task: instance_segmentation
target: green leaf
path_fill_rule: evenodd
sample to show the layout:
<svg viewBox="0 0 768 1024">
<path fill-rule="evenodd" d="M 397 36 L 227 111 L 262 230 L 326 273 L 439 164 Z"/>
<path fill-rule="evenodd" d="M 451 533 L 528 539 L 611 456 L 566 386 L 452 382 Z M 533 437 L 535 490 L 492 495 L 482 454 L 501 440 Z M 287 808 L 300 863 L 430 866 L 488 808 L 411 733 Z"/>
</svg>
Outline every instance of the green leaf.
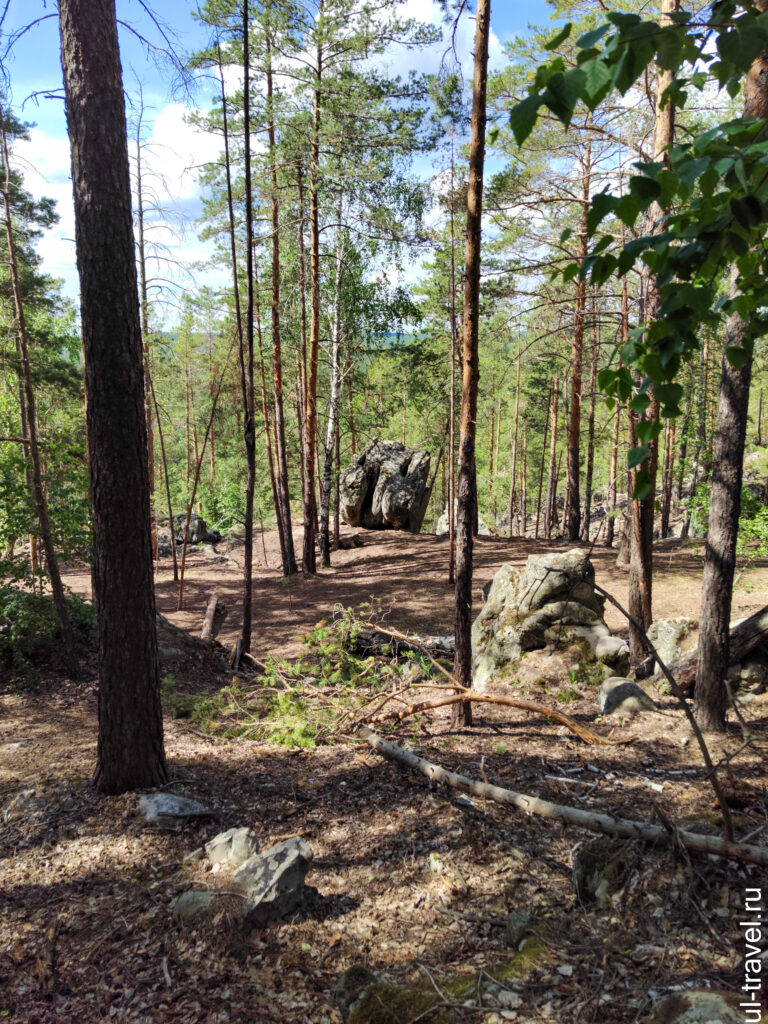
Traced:
<svg viewBox="0 0 768 1024">
<path fill-rule="evenodd" d="M 590 48 L 596 44 L 609 31 L 611 27 L 610 23 L 605 23 L 584 34 L 577 41 L 577 45 L 580 49 L 585 50 Z"/>
<path fill-rule="evenodd" d="M 593 197 L 587 215 L 586 224 L 588 236 L 592 236 L 604 217 L 613 211 L 619 201 L 616 197 L 602 191 Z"/>
<path fill-rule="evenodd" d="M 638 415 L 642 415 L 649 407 L 651 403 L 649 396 L 645 393 L 639 393 L 630 401 L 630 409 Z"/>
<path fill-rule="evenodd" d="M 650 202 L 660 197 L 661 193 L 661 185 L 655 179 L 642 175 L 632 175 L 629 180 L 629 185 L 630 193 L 642 202 Z"/>
<path fill-rule="evenodd" d="M 650 451 L 648 447 L 643 445 L 635 447 L 629 450 L 627 458 L 628 467 L 631 469 L 636 467 L 646 460 L 650 454 Z"/>
<path fill-rule="evenodd" d="M 572 236 L 573 232 L 571 228 L 565 228 L 561 233 L 559 241 L 561 245 L 565 243 Z"/>
<path fill-rule="evenodd" d="M 555 50 L 570 36 L 573 26 L 571 22 L 567 22 L 558 33 L 544 44 L 544 50 Z"/>
<path fill-rule="evenodd" d="M 585 75 L 584 99 L 590 110 L 594 110 L 605 97 L 609 91 L 612 79 L 612 73 L 603 60 L 593 59 L 581 65 Z"/>
<path fill-rule="evenodd" d="M 633 492 L 633 499 L 638 500 L 642 500 L 649 494 L 651 487 L 651 479 L 649 473 L 645 470 L 639 470 L 636 475 L 635 480 L 635 484 Z"/>
<path fill-rule="evenodd" d="M 576 103 L 581 99 L 586 81 L 586 73 L 580 68 L 576 68 L 561 74 L 557 74 L 551 77 L 543 96 L 543 100 L 555 116 L 567 127 L 570 123 Z"/>
<path fill-rule="evenodd" d="M 725 350 L 726 357 L 733 368 L 738 370 L 745 366 L 749 360 L 750 354 L 746 349 L 740 346 L 727 346 Z"/>
<path fill-rule="evenodd" d="M 510 112 L 510 126 L 518 146 L 522 146 L 529 136 L 537 121 L 539 108 L 543 105 L 543 100 L 538 96 L 529 96 L 513 106 Z"/>
</svg>

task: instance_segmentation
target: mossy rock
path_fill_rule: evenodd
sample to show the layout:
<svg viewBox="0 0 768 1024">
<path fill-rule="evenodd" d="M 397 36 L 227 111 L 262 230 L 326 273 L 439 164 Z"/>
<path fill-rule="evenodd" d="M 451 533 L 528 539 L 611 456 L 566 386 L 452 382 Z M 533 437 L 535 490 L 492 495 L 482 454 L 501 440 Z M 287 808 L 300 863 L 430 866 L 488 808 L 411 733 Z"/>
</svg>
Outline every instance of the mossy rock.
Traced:
<svg viewBox="0 0 768 1024">
<path fill-rule="evenodd" d="M 435 991 L 426 988 L 402 987 L 383 982 L 374 982 L 363 989 L 358 999 L 351 1005 L 347 1019 L 347 1024 L 406 1024 L 427 1015 L 431 1024 L 455 1024 L 455 1016 L 451 1008 L 440 1006 L 443 1001 Z"/>
</svg>

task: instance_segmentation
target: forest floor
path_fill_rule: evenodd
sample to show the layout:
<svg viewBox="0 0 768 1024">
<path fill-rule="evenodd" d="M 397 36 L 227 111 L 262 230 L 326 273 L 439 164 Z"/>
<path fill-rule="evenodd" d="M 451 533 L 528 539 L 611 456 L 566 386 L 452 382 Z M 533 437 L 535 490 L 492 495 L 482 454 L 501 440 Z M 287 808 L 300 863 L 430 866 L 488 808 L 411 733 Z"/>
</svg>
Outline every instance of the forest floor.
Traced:
<svg viewBox="0 0 768 1024">
<path fill-rule="evenodd" d="M 574 857 L 591 833 L 474 798 L 468 802 L 383 759 L 358 738 L 345 735 L 309 750 L 213 734 L 166 713 L 165 743 L 173 791 L 198 798 L 216 817 L 169 833 L 147 826 L 137 812 L 137 794 L 105 798 L 90 787 L 96 747 L 96 663 L 89 655 L 79 684 L 68 680 L 55 662 L 39 665 L 29 679 L 0 689 L 0 1021 L 93 1023 L 104 1021 L 198 1024 L 217 1022 L 340 1022 L 331 992 L 342 971 L 362 961 L 386 981 L 440 992 L 443 1006 L 430 1014 L 401 1007 L 386 1021 L 436 1022 L 452 1011 L 459 1022 L 633 1022 L 647 1014 L 656 994 L 697 983 L 737 992 L 744 982 L 744 889 L 766 884 L 758 868 L 625 842 L 619 854 L 625 884 L 602 910 L 578 900 L 571 880 Z M 403 722 L 386 736 L 446 768 L 564 804 L 647 821 L 660 812 L 678 823 L 702 818 L 717 824 L 717 806 L 683 716 L 671 698 L 661 698 L 662 712 L 620 721 L 597 718 L 595 687 L 565 679 L 526 694 L 563 710 L 610 742 L 590 747 L 550 720 L 506 707 L 479 705 L 472 727 L 453 731 L 448 707 Z M 393 628 L 432 634 L 452 633 L 452 590 L 446 581 L 447 543 L 437 537 L 362 533 L 363 547 L 334 553 L 334 566 L 312 578 L 279 578 L 276 537 L 255 538 L 253 655 L 297 659 L 303 636 L 335 609 L 379 601 L 378 617 Z M 190 888 L 226 888 L 228 878 L 182 858 L 219 831 L 242 824 L 254 828 L 263 849 L 288 836 L 302 836 L 315 852 L 308 880 L 320 893 L 310 910 L 245 936 L 224 913 L 181 927 L 170 916 L 173 899 Z M 163 670 L 185 694 L 213 694 L 233 679 L 220 656 L 197 641 L 207 600 L 215 589 L 227 610 L 217 636 L 229 648 L 237 637 L 241 554 L 235 546 L 221 563 L 198 551 L 188 559 L 184 611 L 178 613 L 168 559 L 157 576 L 158 609 L 182 632 L 166 637 Z M 763 694 L 741 712 L 755 739 L 745 747 L 739 723 L 713 745 L 715 760 L 730 756 L 727 786 L 739 836 L 768 842 L 768 698 Z M 698 615 L 702 546 L 665 542 L 656 551 L 653 607 L 657 617 Z M 474 601 L 502 563 L 521 564 L 544 543 L 483 538 L 476 542 Z M 524 977 L 516 978 L 503 924 L 512 910 L 533 913 L 540 949 Z M 744 571 L 734 594 L 733 617 L 746 617 L 768 601 L 768 562 Z M 625 605 L 628 579 L 609 550 L 594 548 L 597 582 Z M 72 570 L 66 583 L 87 595 L 88 574 Z M 626 633 L 620 614 L 609 606 L 606 617 L 613 632 Z M 253 676 L 241 678 L 241 701 L 260 685 Z M 502 981 L 493 998 L 481 994 L 488 977 Z M 497 692 L 519 693 L 506 679 Z"/>
</svg>

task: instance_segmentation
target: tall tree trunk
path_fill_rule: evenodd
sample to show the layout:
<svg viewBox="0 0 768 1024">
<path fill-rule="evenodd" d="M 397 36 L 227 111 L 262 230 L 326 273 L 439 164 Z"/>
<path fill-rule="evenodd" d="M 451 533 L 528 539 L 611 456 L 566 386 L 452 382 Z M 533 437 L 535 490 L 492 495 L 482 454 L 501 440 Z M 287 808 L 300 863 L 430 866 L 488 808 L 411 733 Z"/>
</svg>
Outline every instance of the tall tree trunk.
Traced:
<svg viewBox="0 0 768 1024">
<path fill-rule="evenodd" d="M 674 473 L 676 434 L 676 423 L 674 419 L 670 419 L 667 423 L 666 438 L 662 477 L 662 493 L 660 531 L 661 537 L 666 538 L 669 533 L 669 525 L 671 510 Z"/>
<path fill-rule="evenodd" d="M 55 608 L 61 631 L 68 669 L 74 681 L 80 676 L 75 636 L 69 614 L 54 544 L 48 511 L 48 504 L 43 482 L 42 466 L 37 433 L 36 405 L 29 356 L 27 332 L 13 229 L 10 162 L 5 125 L 1 126 L 4 169 L 3 202 L 9 270 L 16 322 L 16 331 L 23 385 L 24 399 L 22 418 L 26 415 L 26 434 L 32 471 L 32 490 Z"/>
<path fill-rule="evenodd" d="M 615 531 L 615 523 L 617 511 L 618 481 L 618 458 L 621 415 L 622 404 L 617 402 L 614 412 L 613 432 L 610 461 L 609 494 L 609 502 L 605 544 L 610 549 L 613 545 Z"/>
<path fill-rule="evenodd" d="M 536 515 L 534 538 L 538 540 L 540 529 L 540 522 L 542 507 L 542 500 L 543 482 L 547 443 L 547 435 L 549 424 L 549 410 L 552 400 L 552 388 L 551 386 L 548 393 L 547 410 L 547 414 L 544 420 L 544 435 L 542 439 L 537 492 Z M 545 518 L 544 528 L 546 532 L 546 520 Z"/>
<path fill-rule="evenodd" d="M 490 0 L 478 0 L 476 10 L 473 95 L 467 200 L 466 261 L 464 293 L 462 384 L 459 459 L 457 546 L 455 645 L 455 675 L 459 685 L 471 687 L 472 671 L 471 629 L 472 623 L 473 519 L 476 503 L 476 480 L 474 476 L 474 463 L 479 371 L 478 341 L 483 175 L 485 143 L 487 75 L 490 10 Z M 454 724 L 469 726 L 472 720 L 471 702 L 455 704 Z"/>
<path fill-rule="evenodd" d="M 515 404 L 511 468 L 511 481 L 508 512 L 509 522 L 509 535 L 511 539 L 514 535 L 513 520 L 516 513 L 517 500 L 516 489 L 517 465 L 517 453 L 519 422 L 520 390 L 521 356 L 521 343 L 520 334 L 518 337 L 516 368 Z"/>
<path fill-rule="evenodd" d="M 593 324 L 592 347 L 590 359 L 589 400 L 587 432 L 587 451 L 585 475 L 584 500 L 584 511 L 581 538 L 588 544 L 590 540 L 590 529 L 592 509 L 592 493 L 595 455 L 594 448 L 597 376 L 598 353 L 600 345 L 598 319 L 598 311 L 597 296 L 593 295 Z"/>
<path fill-rule="evenodd" d="M 726 329 L 725 352 L 732 346 L 744 350 L 744 364 L 738 369 L 731 365 L 725 353 L 722 359 L 710 500 L 709 519 L 702 587 L 697 673 L 694 693 L 695 713 L 700 729 L 708 731 L 724 731 L 727 702 L 725 682 L 730 659 L 729 625 L 741 499 L 742 475 L 752 363 L 752 347 L 744 344 L 746 326 L 738 314 L 731 314 Z M 763 53 L 754 62 L 747 76 L 744 93 L 744 117 L 768 120 L 768 53 Z M 768 5 L 765 0 L 759 0 L 758 7 L 764 11 Z"/>
<path fill-rule="evenodd" d="M 681 529 L 681 538 L 686 539 L 689 535 L 694 507 L 694 502 L 697 492 L 706 442 L 706 386 L 708 346 L 708 338 L 706 338 L 699 354 L 699 370 L 696 437 L 695 435 L 691 480 L 685 517 Z"/>
<path fill-rule="evenodd" d="M 150 378 L 151 372 L 149 342 L 149 311 L 144 224 L 144 202 L 141 134 L 144 110 L 142 92 L 140 109 L 136 130 L 136 167 L 137 221 L 137 251 L 139 271 L 140 307 L 145 383 L 145 412 L 147 435 L 147 453 L 150 499 L 150 513 L 153 559 L 157 559 L 157 521 L 154 498 L 155 484 L 155 466 L 153 420 Z"/>
<path fill-rule="evenodd" d="M 634 624 L 630 623 L 630 663 L 635 669 L 645 657 L 645 635 L 652 622 L 653 535 L 658 465 L 658 433 L 646 440 L 649 454 L 643 467 L 648 476 L 648 490 L 642 499 L 633 498 L 632 505 L 631 551 L 629 577 L 629 611 Z M 657 80 L 654 142 L 654 160 L 666 160 L 668 150 L 674 140 L 675 104 L 669 100 L 662 108 L 662 97 L 672 81 L 672 71 L 660 71 Z M 647 324 L 657 318 L 659 306 L 659 293 L 656 279 L 646 266 L 641 282 L 643 305 L 641 320 Z M 649 209 L 648 230 L 655 232 L 663 230 L 664 210 L 655 202 Z M 672 15 L 680 10 L 680 0 L 662 0 L 660 22 L 667 25 L 672 23 Z M 651 404 L 645 416 L 658 428 L 659 404 L 655 396 L 651 395 Z M 633 471 L 633 495 L 636 475 Z M 634 422 L 629 426 L 634 436 Z M 632 435 L 633 446 L 637 443 Z"/>
<path fill-rule="evenodd" d="M 458 338 L 456 307 L 455 238 L 454 185 L 455 181 L 454 140 L 452 135 L 451 144 L 450 234 L 451 239 L 450 260 L 450 343 L 449 376 L 450 382 L 449 405 L 449 451 L 448 502 L 449 560 L 448 583 L 455 585 L 456 555 L 456 450 L 455 427 L 456 369 Z"/>
<path fill-rule="evenodd" d="M 283 576 L 293 575 L 297 570 L 293 541 L 285 432 L 281 334 L 280 309 L 280 234 L 276 147 L 273 96 L 273 81 L 270 27 L 268 25 L 265 33 L 266 83 L 268 126 L 270 192 L 272 242 L 271 314 L 272 326 L 274 405 L 274 424 L 276 467 L 277 499 L 276 513 L 278 520 Z"/>
<path fill-rule="evenodd" d="M 168 463 L 165 446 L 159 407 L 154 389 L 152 376 L 148 378 L 157 425 L 158 437 L 160 442 L 163 465 L 163 471 L 166 495 L 169 524 L 170 542 L 172 557 L 174 582 L 178 582 L 179 577 L 176 547 L 176 535 L 171 496 Z"/>
<path fill-rule="evenodd" d="M 330 382 L 329 408 L 321 489 L 319 542 L 321 566 L 325 568 L 331 566 L 330 549 L 330 509 L 333 463 L 341 380 L 341 366 L 340 362 L 342 301 L 341 290 L 343 275 L 343 233 L 342 229 L 343 211 L 340 201 L 338 212 L 338 224 L 336 246 L 336 269 L 334 293 L 335 297 L 333 318 L 331 331 Z"/>
<path fill-rule="evenodd" d="M 243 123 L 245 210 L 246 279 L 247 296 L 246 301 L 245 334 L 240 333 L 237 338 L 241 343 L 238 347 L 243 409 L 243 429 L 247 468 L 245 502 L 243 591 L 242 612 L 241 650 L 248 653 L 251 643 L 252 609 L 253 524 L 255 479 L 255 407 L 254 384 L 254 277 L 253 254 L 253 212 L 251 170 L 249 0 L 244 0 L 242 10 L 243 54 Z"/>
<path fill-rule="evenodd" d="M 320 323 L 320 263 L 319 240 L 320 231 L 319 218 L 321 87 L 324 68 L 321 39 L 318 35 L 316 53 L 315 78 L 310 149 L 310 177 L 309 192 L 310 214 L 310 267 L 311 319 L 305 401 L 304 457 L 305 461 L 303 513 L 304 534 L 303 543 L 303 571 L 314 575 L 316 568 L 315 539 L 317 516 L 315 489 L 315 458 L 317 447 L 317 417 L 316 408 Z M 322 20 L 325 0 L 318 0 L 318 19 Z"/>
<path fill-rule="evenodd" d="M 566 531 L 569 541 L 579 540 L 581 514 L 579 477 L 583 356 L 587 287 L 585 278 L 578 274 L 576 281 L 576 298 L 571 359 L 572 365 L 570 409 L 568 413 L 565 510 Z M 582 184 L 581 211 L 579 233 L 579 262 L 585 261 L 588 252 L 587 215 L 589 207 L 592 170 L 591 141 L 588 140 L 581 168 Z"/>
<path fill-rule="evenodd" d="M 106 794 L 156 786 L 167 782 L 160 698 L 153 582 L 142 351 L 124 106 L 114 3 L 109 0 L 58 0 L 62 61 L 72 164 L 76 234 L 88 403 L 88 435 L 92 480 L 96 598 L 99 627 L 99 730 L 95 784 Z"/>
<path fill-rule="evenodd" d="M 523 435 L 523 454 L 520 478 L 520 513 L 519 518 L 520 530 L 520 534 L 524 539 L 527 534 L 527 462 L 528 456 L 527 433 L 527 428 L 524 428 Z"/>
<path fill-rule="evenodd" d="M 556 505 L 557 455 L 557 420 L 558 414 L 559 380 L 555 378 L 551 392 L 550 409 L 550 447 L 548 476 L 546 500 L 546 511 L 544 525 L 545 536 L 547 540 L 551 539 L 553 522 Z"/>
</svg>

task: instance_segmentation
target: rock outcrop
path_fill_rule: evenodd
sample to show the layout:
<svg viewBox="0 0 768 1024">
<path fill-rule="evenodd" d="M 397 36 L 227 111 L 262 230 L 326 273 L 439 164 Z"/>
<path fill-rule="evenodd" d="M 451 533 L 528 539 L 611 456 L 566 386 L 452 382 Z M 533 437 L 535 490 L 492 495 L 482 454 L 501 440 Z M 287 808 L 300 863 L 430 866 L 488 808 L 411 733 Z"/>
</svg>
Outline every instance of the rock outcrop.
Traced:
<svg viewBox="0 0 768 1024">
<path fill-rule="evenodd" d="M 594 569 L 587 554 L 583 550 L 575 549 L 563 554 L 531 555 L 522 571 L 505 564 L 496 574 L 487 595 L 487 600 L 472 628 L 473 664 L 473 686 L 482 691 L 493 677 L 526 652 L 565 642 L 588 646 L 589 656 L 593 659 L 599 641 L 611 634 L 603 621 L 604 598 L 594 590 Z"/>
<path fill-rule="evenodd" d="M 429 498 L 428 483 L 430 456 L 426 450 L 415 451 L 400 442 L 374 440 L 343 473 L 340 480 L 340 508 L 343 521 L 353 527 L 363 527 L 367 529 L 395 529 L 418 533 L 421 528 Z"/>
</svg>

